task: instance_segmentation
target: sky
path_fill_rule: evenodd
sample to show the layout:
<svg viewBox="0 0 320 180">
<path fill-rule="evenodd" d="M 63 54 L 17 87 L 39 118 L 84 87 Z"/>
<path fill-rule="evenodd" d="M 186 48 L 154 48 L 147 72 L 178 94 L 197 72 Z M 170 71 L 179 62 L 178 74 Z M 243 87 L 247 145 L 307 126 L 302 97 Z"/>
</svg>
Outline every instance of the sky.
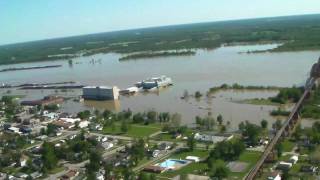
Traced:
<svg viewBox="0 0 320 180">
<path fill-rule="evenodd" d="M 320 13 L 320 0 L 0 0 L 0 45 L 13 43 L 78 35 L 129 29 L 158 26 L 180 24 L 217 21 L 239 19 L 293 15 L 306 14 L 315 14 Z"/>
</svg>

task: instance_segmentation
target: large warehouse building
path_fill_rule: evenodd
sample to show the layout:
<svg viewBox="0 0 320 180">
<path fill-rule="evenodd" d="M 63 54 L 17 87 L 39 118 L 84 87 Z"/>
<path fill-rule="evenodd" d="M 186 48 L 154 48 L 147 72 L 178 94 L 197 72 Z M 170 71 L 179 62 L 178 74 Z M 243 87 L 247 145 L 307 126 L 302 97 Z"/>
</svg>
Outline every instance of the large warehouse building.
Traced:
<svg viewBox="0 0 320 180">
<path fill-rule="evenodd" d="M 84 99 L 93 100 L 115 100 L 119 98 L 119 90 L 116 86 L 112 87 L 100 86 L 86 86 L 88 87 L 83 87 L 83 97 Z"/>
</svg>

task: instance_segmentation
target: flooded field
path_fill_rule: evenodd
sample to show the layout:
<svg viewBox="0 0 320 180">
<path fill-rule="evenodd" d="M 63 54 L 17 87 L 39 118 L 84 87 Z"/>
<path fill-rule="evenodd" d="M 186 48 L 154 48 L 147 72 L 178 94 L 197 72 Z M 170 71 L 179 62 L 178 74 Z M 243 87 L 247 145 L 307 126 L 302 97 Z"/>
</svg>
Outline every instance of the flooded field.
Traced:
<svg viewBox="0 0 320 180">
<path fill-rule="evenodd" d="M 130 97 L 122 96 L 119 101 L 109 101 L 105 102 L 89 101 L 82 102 L 66 101 L 62 106 L 64 111 L 75 112 L 84 109 L 107 109 L 118 111 L 129 108 L 134 111 L 145 111 L 153 109 L 160 112 L 177 112 L 182 114 L 184 124 L 192 124 L 196 115 L 207 115 L 210 111 L 215 118 L 219 114 L 223 115 L 225 122 L 231 121 L 230 129 L 236 129 L 239 122 L 246 120 L 258 123 L 263 119 L 269 120 L 271 124 L 275 119 L 269 116 L 269 111 L 278 107 L 270 106 L 260 106 L 235 103 L 235 101 L 254 98 L 265 98 L 276 95 L 276 91 L 222 91 L 215 94 L 215 98 L 208 98 L 204 96 L 201 100 L 189 99 L 188 101 L 180 99 L 186 89 L 191 95 L 200 90 L 204 95 L 210 87 L 216 86 L 226 83 L 230 84 L 235 83 L 243 85 L 282 86 L 303 85 L 308 75 L 311 65 L 316 61 L 320 53 L 319 51 L 314 51 L 279 53 L 270 53 L 248 54 L 242 52 L 274 48 L 277 44 L 266 45 L 221 47 L 215 50 L 198 50 L 196 56 L 154 58 L 150 59 L 143 59 L 119 62 L 120 54 L 101 54 L 73 59 L 73 65 L 69 64 L 67 60 L 50 62 L 34 63 L 0 66 L 0 69 L 15 67 L 62 64 L 62 68 L 29 70 L 12 72 L 0 72 L 0 83 L 16 84 L 29 83 L 44 83 L 68 81 L 75 81 L 80 84 L 87 85 L 98 85 L 117 86 L 121 88 L 128 88 L 138 81 L 154 76 L 165 75 L 172 78 L 174 82 L 174 86 L 154 92 L 138 94 Z M 75 97 L 82 94 L 81 90 L 76 90 L 65 92 L 50 90 L 19 90 L 11 89 L 11 94 L 19 94 L 26 95 L 25 99 L 38 99 L 50 94 L 56 94 L 68 97 Z M 1 89 L 0 94 L 6 94 L 7 89 Z M 96 63 L 91 63 L 93 58 Z"/>
</svg>

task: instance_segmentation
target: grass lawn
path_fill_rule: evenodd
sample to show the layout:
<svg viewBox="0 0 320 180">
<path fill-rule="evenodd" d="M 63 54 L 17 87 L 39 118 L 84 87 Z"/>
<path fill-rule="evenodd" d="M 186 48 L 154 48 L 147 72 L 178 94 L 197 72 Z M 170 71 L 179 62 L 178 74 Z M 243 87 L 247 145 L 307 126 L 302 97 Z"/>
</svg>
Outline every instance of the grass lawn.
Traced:
<svg viewBox="0 0 320 180">
<path fill-rule="evenodd" d="M 64 170 L 64 167 L 57 167 L 53 169 L 48 171 L 49 174 L 55 174 Z"/>
<path fill-rule="evenodd" d="M 293 156 L 291 155 L 282 155 L 279 159 L 279 161 L 287 161 Z"/>
<path fill-rule="evenodd" d="M 188 174 L 202 174 L 206 171 L 208 167 L 207 168 L 207 163 L 192 163 L 186 166 L 181 168 L 181 169 L 174 171 L 168 171 L 161 174 L 159 176 L 171 178 L 177 176 L 177 175 Z"/>
<path fill-rule="evenodd" d="M 285 139 L 282 143 L 284 153 L 285 152 L 291 152 L 293 149 L 295 145 L 295 144 L 287 139 Z"/>
<path fill-rule="evenodd" d="M 123 135 L 136 138 L 146 137 L 149 136 L 154 133 L 161 130 L 161 127 L 157 125 L 144 125 L 130 124 L 128 131 L 128 132 L 125 133 L 121 132 L 121 125 L 119 124 L 115 124 L 114 129 L 111 127 L 107 127 L 103 129 L 103 133 L 107 134 L 118 135 Z"/>
<path fill-rule="evenodd" d="M 183 134 L 182 134 L 181 138 L 175 139 L 177 138 L 175 138 L 170 134 L 166 132 L 164 132 L 160 134 L 159 134 L 153 138 L 154 140 L 163 141 L 179 142 L 187 141 L 182 139 L 184 138 L 182 137 L 187 137 L 191 135 L 193 135 L 191 134 L 195 132 L 194 131 L 190 129 L 187 129 L 185 133 Z"/>
<path fill-rule="evenodd" d="M 166 133 L 162 133 L 160 134 L 153 138 L 155 139 L 153 140 L 164 141 L 178 142 L 182 142 L 184 140 L 181 138 L 177 139 L 173 138 L 171 134 Z"/>
<path fill-rule="evenodd" d="M 238 161 L 243 162 L 249 163 L 245 171 L 243 172 L 230 172 L 230 173 L 229 177 L 233 179 L 242 179 L 249 171 L 259 159 L 262 153 L 261 152 L 251 151 L 246 151 L 242 153 L 239 158 Z"/>
<path fill-rule="evenodd" d="M 247 99 L 240 101 L 237 102 L 240 103 L 246 104 L 259 105 L 267 105 L 274 106 L 278 106 L 281 104 L 273 102 L 269 99 L 257 98 L 253 98 L 255 99 Z"/>
</svg>

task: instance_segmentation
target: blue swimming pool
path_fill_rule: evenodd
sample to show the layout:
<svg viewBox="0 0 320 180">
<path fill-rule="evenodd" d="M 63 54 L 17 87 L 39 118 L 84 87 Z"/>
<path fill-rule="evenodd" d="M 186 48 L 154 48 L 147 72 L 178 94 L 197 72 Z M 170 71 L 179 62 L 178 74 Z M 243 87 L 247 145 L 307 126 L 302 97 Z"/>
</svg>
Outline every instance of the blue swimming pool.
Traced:
<svg viewBox="0 0 320 180">
<path fill-rule="evenodd" d="M 159 164 L 160 167 L 167 168 L 174 167 L 176 165 L 183 165 L 187 163 L 187 161 L 174 159 L 167 159 L 167 160 Z"/>
</svg>

